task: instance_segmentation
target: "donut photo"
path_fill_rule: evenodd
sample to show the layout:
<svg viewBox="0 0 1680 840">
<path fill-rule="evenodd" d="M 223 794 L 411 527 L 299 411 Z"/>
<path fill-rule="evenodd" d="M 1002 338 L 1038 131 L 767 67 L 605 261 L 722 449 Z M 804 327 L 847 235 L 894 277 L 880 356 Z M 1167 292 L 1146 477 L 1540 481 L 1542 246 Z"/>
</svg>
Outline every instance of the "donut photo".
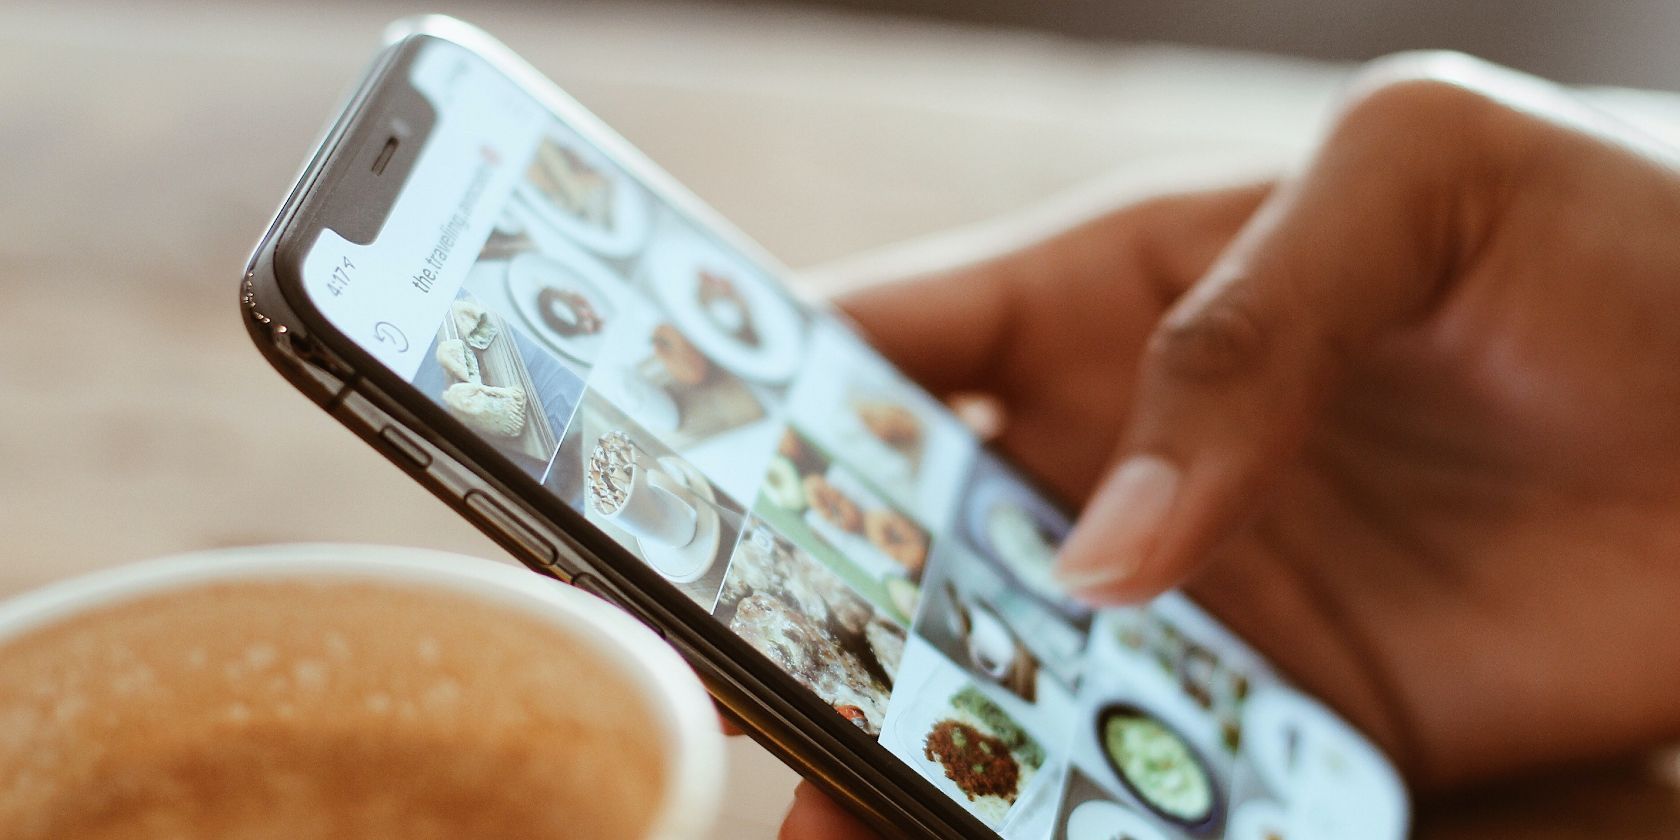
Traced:
<svg viewBox="0 0 1680 840">
<path fill-rule="evenodd" d="M 565 364 L 585 374 L 606 345 L 609 331 L 618 323 L 620 310 L 627 305 L 625 280 L 615 268 L 563 237 L 537 235 L 543 225 L 513 204 L 499 218 L 462 287 L 487 306 L 501 312 Z"/>
<path fill-rule="evenodd" d="M 631 288 L 620 292 L 620 305 L 601 351 L 595 355 L 590 386 L 666 445 L 686 457 L 722 488 L 739 498 L 753 498 L 781 427 L 771 419 L 771 401 L 757 388 L 715 361 L 655 303 Z"/>
<path fill-rule="evenodd" d="M 767 522 L 829 567 L 901 623 L 909 624 L 921 594 L 919 585 L 931 551 L 931 538 L 927 529 L 894 505 L 877 489 L 799 431 L 789 426 L 783 433 L 764 472 L 755 509 Z"/>
</svg>

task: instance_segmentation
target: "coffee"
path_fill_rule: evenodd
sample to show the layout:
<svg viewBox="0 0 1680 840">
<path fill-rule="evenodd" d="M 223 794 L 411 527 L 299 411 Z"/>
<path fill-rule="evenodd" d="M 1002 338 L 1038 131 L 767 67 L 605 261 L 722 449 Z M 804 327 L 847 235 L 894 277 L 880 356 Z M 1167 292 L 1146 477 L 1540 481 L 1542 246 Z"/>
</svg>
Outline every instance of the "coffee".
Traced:
<svg viewBox="0 0 1680 840">
<path fill-rule="evenodd" d="M 663 797 L 668 776 L 662 733 L 645 692 L 575 635 L 519 610 L 440 589 L 351 579 L 212 582 L 85 612 L 0 643 L 0 838 L 394 838 L 641 837 Z"/>
</svg>

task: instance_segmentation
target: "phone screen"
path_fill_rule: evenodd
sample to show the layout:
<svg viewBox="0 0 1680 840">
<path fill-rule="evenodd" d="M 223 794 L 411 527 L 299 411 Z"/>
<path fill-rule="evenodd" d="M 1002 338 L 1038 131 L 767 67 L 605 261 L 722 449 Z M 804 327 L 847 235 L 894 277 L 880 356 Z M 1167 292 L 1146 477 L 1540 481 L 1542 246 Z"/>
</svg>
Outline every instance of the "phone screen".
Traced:
<svg viewBox="0 0 1680 840">
<path fill-rule="evenodd" d="M 436 121 L 384 226 L 365 246 L 325 229 L 301 262 L 304 291 L 332 324 L 498 451 L 931 785 L 1006 838 L 1400 838 L 1407 828 L 1407 795 L 1386 760 L 1357 732 L 1289 684 L 1253 651 L 1185 598 L 1171 593 L 1144 607 L 1090 611 L 1064 595 L 1049 572 L 1069 519 L 834 315 L 791 297 L 771 271 L 651 187 L 595 128 L 571 124 L 484 60 L 455 43 L 427 39 L 405 72 L 436 110 Z"/>
</svg>

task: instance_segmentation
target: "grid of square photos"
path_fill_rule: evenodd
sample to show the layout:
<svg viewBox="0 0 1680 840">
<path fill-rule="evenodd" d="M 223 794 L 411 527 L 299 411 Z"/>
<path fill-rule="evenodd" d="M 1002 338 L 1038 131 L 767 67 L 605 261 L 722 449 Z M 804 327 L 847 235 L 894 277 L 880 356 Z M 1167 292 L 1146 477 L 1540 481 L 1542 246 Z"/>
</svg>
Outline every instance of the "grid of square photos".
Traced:
<svg viewBox="0 0 1680 840">
<path fill-rule="evenodd" d="M 762 268 L 697 229 L 569 129 L 555 124 L 541 140 L 413 382 L 771 661 L 985 823 L 1007 838 L 1239 838 L 1243 840 L 1372 837 L 1403 823 L 1385 766 L 1362 740 L 1311 700 L 1293 691 L 1242 644 L 1181 597 L 1168 596 L 1144 608 L 1092 613 L 1065 596 L 1049 572 L 1069 521 L 981 447 L 955 419 L 840 323 L 793 300 Z"/>
</svg>

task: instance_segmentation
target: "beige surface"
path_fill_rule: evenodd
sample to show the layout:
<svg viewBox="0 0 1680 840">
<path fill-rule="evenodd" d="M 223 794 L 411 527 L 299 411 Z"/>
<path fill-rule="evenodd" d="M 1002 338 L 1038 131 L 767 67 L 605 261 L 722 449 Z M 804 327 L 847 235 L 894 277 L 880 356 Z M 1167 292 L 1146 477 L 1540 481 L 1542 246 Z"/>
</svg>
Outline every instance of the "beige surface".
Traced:
<svg viewBox="0 0 1680 840">
<path fill-rule="evenodd" d="M 311 142 L 398 7 L 366 4 L 353 11 L 211 6 L 71 4 L 0 7 L 0 470 L 0 528 L 9 546 L 0 560 L 0 595 L 128 559 L 214 545 L 319 539 L 407 543 L 501 557 L 500 551 L 292 391 L 251 349 L 235 313 L 234 280 L 250 246 Z M 1157 49 L 1103 50 L 1019 35 L 921 29 L 874 22 L 794 15 L 769 18 L 644 6 L 553 7 L 474 14 L 792 265 L 805 265 L 1006 211 L 1109 171 L 1136 185 L 1163 182 L 1169 173 L 1284 163 L 1305 149 L 1342 74 L 1323 67 Z M 1426 820 L 1429 837 L 1582 837 L 1680 836 L 1675 770 L 1638 765 L 1478 796 Z M 749 744 L 734 749 L 731 817 L 719 837 L 771 837 L 792 782 L 790 774 Z M 1673 104 L 1629 95 L 1618 99 L 1668 132 L 1680 125 Z"/>
</svg>

